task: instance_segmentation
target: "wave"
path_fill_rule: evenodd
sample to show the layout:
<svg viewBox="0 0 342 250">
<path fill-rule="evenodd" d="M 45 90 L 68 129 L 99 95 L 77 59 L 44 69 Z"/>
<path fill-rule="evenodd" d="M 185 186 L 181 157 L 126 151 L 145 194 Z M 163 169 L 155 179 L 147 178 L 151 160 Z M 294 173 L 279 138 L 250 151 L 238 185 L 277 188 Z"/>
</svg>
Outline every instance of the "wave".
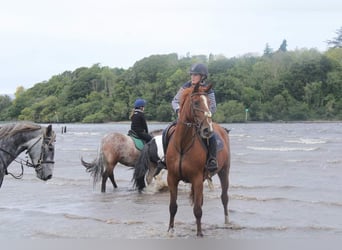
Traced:
<svg viewBox="0 0 342 250">
<path fill-rule="evenodd" d="M 275 151 L 284 152 L 301 151 L 315 151 L 321 149 L 318 147 L 303 148 L 301 147 L 261 147 L 251 146 L 247 146 L 248 149 L 251 149 L 257 151 Z"/>
<path fill-rule="evenodd" d="M 290 143 L 294 143 L 310 145 L 315 144 L 323 144 L 327 143 L 327 140 L 319 139 L 314 139 L 302 138 L 298 138 L 300 139 L 289 140 L 285 140 L 285 142 Z"/>
<path fill-rule="evenodd" d="M 261 197 L 249 196 L 243 195 L 233 194 L 229 196 L 232 197 L 230 198 L 237 200 L 249 201 L 268 202 L 274 202 L 272 201 L 281 202 L 291 202 L 298 203 L 311 204 L 324 206 L 333 207 L 342 207 L 342 202 L 332 201 L 313 201 L 294 199 L 282 197 Z"/>
<path fill-rule="evenodd" d="M 236 163 L 246 164 L 253 165 L 264 165 L 269 163 L 269 161 L 257 161 L 253 160 L 255 161 L 244 159 L 234 159 L 233 162 Z"/>
<path fill-rule="evenodd" d="M 102 134 L 99 132 L 69 132 L 71 133 L 66 133 L 68 134 L 78 136 L 82 136 L 82 137 L 87 135 L 90 136 L 88 135 L 93 136 L 97 136 Z"/>
<path fill-rule="evenodd" d="M 340 165 L 342 162 L 342 160 L 338 159 L 329 159 L 325 161 L 329 164 L 336 164 Z"/>
<path fill-rule="evenodd" d="M 231 183 L 230 188 L 243 189 L 251 190 L 258 189 L 284 189 L 288 190 L 293 189 L 298 189 L 298 187 L 289 185 L 279 186 L 268 185 L 252 186 L 236 185 L 232 185 Z"/>
</svg>

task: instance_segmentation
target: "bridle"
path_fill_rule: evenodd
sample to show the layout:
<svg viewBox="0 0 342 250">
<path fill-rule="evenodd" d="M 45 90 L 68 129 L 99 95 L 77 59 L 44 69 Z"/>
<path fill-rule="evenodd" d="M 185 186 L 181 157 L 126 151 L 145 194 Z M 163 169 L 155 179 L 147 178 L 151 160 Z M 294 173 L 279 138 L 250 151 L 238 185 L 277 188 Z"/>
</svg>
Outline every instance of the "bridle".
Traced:
<svg viewBox="0 0 342 250">
<path fill-rule="evenodd" d="M 13 162 L 14 161 L 20 164 L 21 166 L 21 172 L 19 175 L 15 175 L 7 171 L 7 167 L 6 165 L 5 174 L 10 174 L 13 178 L 18 179 L 22 179 L 24 170 L 23 165 L 24 165 L 28 167 L 31 167 L 35 169 L 35 171 L 38 171 L 42 169 L 42 164 L 53 164 L 56 162 L 49 160 L 44 160 L 45 156 L 45 146 L 51 146 L 51 145 L 55 140 L 56 136 L 54 133 L 53 135 L 49 137 L 44 135 L 40 136 L 26 151 L 26 154 L 30 154 L 29 153 L 36 144 L 41 140 L 43 140 L 41 147 L 40 157 L 35 165 L 31 158 L 32 163 L 31 161 L 30 163 L 28 159 L 25 160 L 20 158 L 16 156 L 10 152 L 0 147 L 0 150 L 8 154 L 14 158 Z"/>
<path fill-rule="evenodd" d="M 209 111 L 199 108 L 194 102 L 193 97 L 197 96 L 201 96 L 203 95 L 207 97 L 209 93 L 205 92 L 193 92 L 190 96 L 190 108 L 191 116 L 193 117 L 193 121 L 182 121 L 180 120 L 177 122 L 181 123 L 186 126 L 187 129 L 194 128 L 194 132 L 192 136 L 191 142 L 185 149 L 181 150 L 176 147 L 175 147 L 180 154 L 183 154 L 187 152 L 192 146 L 195 140 L 196 136 L 200 136 L 200 132 L 202 127 L 205 120 L 212 117 L 212 113 Z M 204 116 L 203 119 L 199 119 L 197 114 L 196 116 L 196 111 L 201 112 L 205 115 Z"/>
<path fill-rule="evenodd" d="M 45 146 L 51 146 L 51 145 L 55 140 L 55 134 L 52 135 L 54 136 L 48 137 L 44 135 L 40 136 L 35 143 L 34 143 L 27 149 L 26 154 L 30 154 L 29 153 L 34 146 L 41 140 L 43 140 L 41 147 L 40 156 L 37 162 L 37 164 L 31 163 L 25 164 L 29 167 L 32 167 L 37 171 L 41 169 L 43 167 L 40 165 L 45 164 L 53 164 L 56 162 L 49 160 L 44 160 L 45 156 Z"/>
<path fill-rule="evenodd" d="M 196 93 L 192 93 L 190 97 L 191 98 L 190 103 L 190 110 L 191 114 L 194 119 L 194 121 L 188 122 L 184 121 L 180 121 L 180 122 L 188 127 L 194 127 L 196 130 L 198 132 L 202 126 L 205 120 L 212 117 L 212 113 L 209 111 L 199 108 L 194 104 L 193 97 L 196 96 L 201 96 L 203 95 L 207 97 L 209 95 L 205 92 L 194 92 Z M 204 115 L 204 117 L 201 121 L 196 114 L 196 111 L 202 112 Z"/>
<path fill-rule="evenodd" d="M 191 94 L 191 104 L 190 104 L 192 116 L 194 117 L 195 123 L 196 128 L 200 129 L 202 126 L 204 121 L 207 119 L 212 117 L 212 113 L 209 111 L 201 109 L 197 107 L 196 106 L 193 102 L 193 97 L 196 96 L 203 96 L 203 95 L 207 97 L 209 95 L 205 92 L 196 92 Z M 198 111 L 203 113 L 204 114 L 204 118 L 201 120 L 199 120 L 197 114 L 196 116 L 195 111 Z"/>
</svg>

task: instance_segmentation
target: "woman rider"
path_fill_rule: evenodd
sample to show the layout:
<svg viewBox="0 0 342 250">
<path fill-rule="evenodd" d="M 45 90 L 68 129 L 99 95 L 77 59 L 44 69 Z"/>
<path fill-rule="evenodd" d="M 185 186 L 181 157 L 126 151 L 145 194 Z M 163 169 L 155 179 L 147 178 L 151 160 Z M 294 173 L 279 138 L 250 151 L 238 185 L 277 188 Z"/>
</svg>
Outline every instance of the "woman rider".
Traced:
<svg viewBox="0 0 342 250">
<path fill-rule="evenodd" d="M 134 108 L 130 116 L 131 124 L 131 130 L 135 132 L 138 136 L 139 138 L 143 140 L 147 143 L 148 142 L 152 139 L 152 137 L 148 132 L 148 128 L 146 120 L 144 114 L 144 110 L 146 103 L 147 102 L 143 99 L 139 98 L 135 100 L 134 104 Z"/>
<path fill-rule="evenodd" d="M 189 82 L 184 83 L 172 100 L 172 107 L 178 116 L 179 107 L 179 103 L 182 92 L 187 88 L 193 87 L 197 84 L 204 85 L 202 86 L 206 86 L 209 84 L 205 81 L 208 76 L 208 70 L 205 65 L 201 63 L 196 64 L 192 65 L 189 73 L 191 78 Z M 206 144 L 208 149 L 207 162 L 207 169 L 211 172 L 217 171 L 217 162 L 216 158 L 217 148 L 217 144 L 215 135 L 214 134 L 208 139 L 210 140 L 205 140 L 205 146 Z M 212 88 L 208 93 L 208 97 L 210 101 L 210 105 L 209 109 L 213 115 L 216 111 L 216 100 L 214 92 Z"/>
</svg>

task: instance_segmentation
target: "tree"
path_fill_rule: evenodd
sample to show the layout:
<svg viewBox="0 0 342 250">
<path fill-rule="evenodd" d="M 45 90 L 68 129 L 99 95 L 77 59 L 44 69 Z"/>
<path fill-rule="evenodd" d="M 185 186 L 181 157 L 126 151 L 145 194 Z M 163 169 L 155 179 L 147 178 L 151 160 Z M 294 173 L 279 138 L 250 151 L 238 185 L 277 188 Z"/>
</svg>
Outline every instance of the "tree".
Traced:
<svg viewBox="0 0 342 250">
<path fill-rule="evenodd" d="M 268 43 L 266 43 L 266 44 L 263 55 L 265 56 L 269 56 L 273 53 L 273 49 L 270 47 Z"/>
<path fill-rule="evenodd" d="M 332 48 L 342 48 L 342 27 L 341 27 L 335 32 L 337 36 L 332 39 L 333 40 L 328 40 L 326 41 L 329 47 Z"/>
<path fill-rule="evenodd" d="M 285 52 L 287 51 L 287 41 L 284 39 L 278 50 L 278 51 Z"/>
</svg>

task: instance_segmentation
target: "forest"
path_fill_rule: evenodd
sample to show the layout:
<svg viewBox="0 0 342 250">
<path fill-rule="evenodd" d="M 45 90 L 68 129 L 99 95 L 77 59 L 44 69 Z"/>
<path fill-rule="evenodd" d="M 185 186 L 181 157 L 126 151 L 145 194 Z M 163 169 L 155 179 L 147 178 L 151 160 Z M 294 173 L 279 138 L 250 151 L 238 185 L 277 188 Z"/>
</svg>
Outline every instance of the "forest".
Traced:
<svg viewBox="0 0 342 250">
<path fill-rule="evenodd" d="M 52 77 L 47 81 L 36 83 L 32 88 L 26 89 L 18 86 L 14 98 L 4 95 L 0 95 L 0 121 L 7 121 L 28 120 L 41 123 L 55 122 L 64 123 L 95 123 L 127 121 L 135 99 L 139 97 L 143 98 L 148 102 L 144 112 L 148 121 L 170 122 L 176 118 L 171 107 L 171 100 L 181 85 L 190 79 L 188 72 L 191 64 L 199 62 L 208 64 L 209 74 L 208 81 L 213 84 L 216 96 L 217 110 L 212 119 L 221 123 L 260 121 L 266 122 L 277 121 L 293 121 L 342 120 L 342 50 L 341 43 L 330 47 L 325 52 L 321 52 L 316 49 L 298 49 L 288 52 L 285 39 L 278 49 L 274 50 L 266 44 L 263 55 L 246 54 L 238 57 L 227 58 L 223 55 L 189 55 L 181 57 L 175 53 L 160 55 L 151 55 L 136 62 L 129 69 L 113 68 L 96 63 L 90 67 L 80 67 L 73 71 L 66 71 Z"/>
</svg>

